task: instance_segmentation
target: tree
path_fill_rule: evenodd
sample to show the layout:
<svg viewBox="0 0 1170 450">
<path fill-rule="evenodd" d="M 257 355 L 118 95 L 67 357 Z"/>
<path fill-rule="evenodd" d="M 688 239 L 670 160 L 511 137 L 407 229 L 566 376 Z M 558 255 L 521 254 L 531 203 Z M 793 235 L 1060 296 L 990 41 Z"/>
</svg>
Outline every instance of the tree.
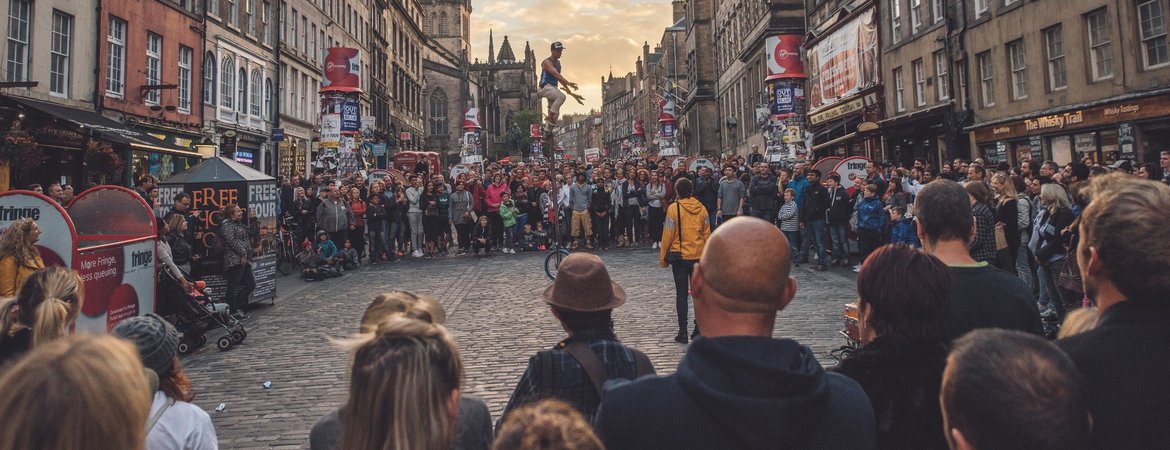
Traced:
<svg viewBox="0 0 1170 450">
<path fill-rule="evenodd" d="M 529 131 L 532 124 L 539 124 L 541 121 L 541 116 L 538 111 L 528 110 L 512 113 L 511 121 L 508 125 L 508 132 L 513 132 L 513 130 L 518 130 L 515 144 L 517 149 L 521 155 L 526 154 L 531 147 L 531 135 Z"/>
</svg>

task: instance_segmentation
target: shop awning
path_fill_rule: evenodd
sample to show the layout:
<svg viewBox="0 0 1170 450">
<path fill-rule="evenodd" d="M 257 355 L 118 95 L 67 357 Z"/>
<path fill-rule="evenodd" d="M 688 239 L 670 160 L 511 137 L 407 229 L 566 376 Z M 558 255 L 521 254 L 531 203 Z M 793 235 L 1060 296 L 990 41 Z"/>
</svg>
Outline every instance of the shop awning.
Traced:
<svg viewBox="0 0 1170 450">
<path fill-rule="evenodd" d="M 199 153 L 163 141 L 143 132 L 130 129 L 124 125 L 95 112 L 83 110 L 46 102 L 13 96 L 4 97 L 24 106 L 38 111 L 70 122 L 96 133 L 99 138 L 138 149 L 168 153 L 191 157 L 202 157 Z"/>
</svg>

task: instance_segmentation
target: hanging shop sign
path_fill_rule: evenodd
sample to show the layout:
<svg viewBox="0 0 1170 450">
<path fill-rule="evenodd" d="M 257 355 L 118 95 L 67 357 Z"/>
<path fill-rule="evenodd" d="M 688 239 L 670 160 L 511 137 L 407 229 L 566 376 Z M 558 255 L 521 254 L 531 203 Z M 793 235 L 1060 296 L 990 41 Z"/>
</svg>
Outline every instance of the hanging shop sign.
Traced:
<svg viewBox="0 0 1170 450">
<path fill-rule="evenodd" d="M 1121 158 L 1133 161 L 1136 160 L 1136 157 L 1134 128 L 1132 123 L 1122 123 L 1118 125 L 1118 142 Z"/>
<path fill-rule="evenodd" d="M 227 130 L 222 135 L 220 147 L 221 154 L 230 155 L 236 152 L 237 148 L 237 133 L 233 130 Z"/>
<path fill-rule="evenodd" d="M 863 98 L 859 97 L 831 108 L 808 115 L 810 124 L 816 125 L 848 115 L 863 110 L 865 106 Z"/>
<path fill-rule="evenodd" d="M 784 78 L 805 78 L 804 67 L 801 56 L 802 36 L 793 34 L 782 34 L 784 35 L 771 36 L 766 39 L 767 64 L 769 72 L 768 80 Z"/>
<path fill-rule="evenodd" d="M 1032 161 L 1043 161 L 1042 136 L 1031 136 L 1029 139 L 1029 143 Z"/>
<path fill-rule="evenodd" d="M 1161 95 L 1087 108 L 1082 108 L 971 129 L 977 142 L 984 143 L 1000 140 L 1008 140 L 1036 135 L 1055 133 L 1064 133 L 1068 131 L 1096 127 L 1110 127 L 1120 123 L 1128 123 L 1170 115 L 1170 96 Z"/>
<path fill-rule="evenodd" d="M 878 54 L 878 39 L 876 9 L 871 7 L 829 34 L 812 46 L 807 52 L 809 73 L 808 77 L 811 90 L 810 108 L 817 108 L 834 104 L 861 91 L 877 85 L 880 81 L 880 72 Z"/>
<path fill-rule="evenodd" d="M 352 48 L 334 47 L 326 49 L 323 77 L 320 92 L 361 92 L 360 85 L 361 67 L 360 50 Z"/>
</svg>

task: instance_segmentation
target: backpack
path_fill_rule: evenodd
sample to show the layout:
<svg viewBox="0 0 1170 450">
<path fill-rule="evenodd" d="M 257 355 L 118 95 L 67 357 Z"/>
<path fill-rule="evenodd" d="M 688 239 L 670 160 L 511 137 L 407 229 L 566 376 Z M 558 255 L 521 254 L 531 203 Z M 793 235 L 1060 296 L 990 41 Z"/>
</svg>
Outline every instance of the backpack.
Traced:
<svg viewBox="0 0 1170 450">
<path fill-rule="evenodd" d="M 604 383 L 612 378 L 597 353 L 591 349 L 587 343 L 576 339 L 565 346 L 564 350 L 578 362 L 587 375 L 599 397 L 602 395 Z M 553 350 L 545 350 L 537 353 L 537 359 L 541 366 L 541 393 L 540 398 L 554 398 L 552 390 L 554 377 Z M 654 373 L 653 366 L 648 357 L 643 352 L 629 347 L 635 358 L 636 370 L 635 379 Z"/>
</svg>

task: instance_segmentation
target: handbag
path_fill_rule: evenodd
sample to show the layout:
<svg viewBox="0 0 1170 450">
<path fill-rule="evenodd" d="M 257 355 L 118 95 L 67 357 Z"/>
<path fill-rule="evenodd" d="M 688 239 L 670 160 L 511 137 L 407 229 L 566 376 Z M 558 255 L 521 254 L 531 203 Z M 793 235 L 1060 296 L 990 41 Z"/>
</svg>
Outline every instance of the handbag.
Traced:
<svg viewBox="0 0 1170 450">
<path fill-rule="evenodd" d="M 681 251 L 677 252 L 673 251 L 668 251 L 665 256 L 666 262 L 671 265 L 683 262 L 683 257 Z M 681 206 L 676 201 L 676 215 L 678 224 L 679 236 L 679 248 L 682 249 L 682 243 L 681 210 Z"/>
<path fill-rule="evenodd" d="M 1009 246 L 1005 232 L 1004 227 L 1000 226 L 994 227 L 995 237 L 995 248 L 997 251 L 1007 249 Z"/>
<path fill-rule="evenodd" d="M 1056 283 L 1059 288 L 1075 292 L 1082 293 L 1084 288 L 1078 264 L 1077 251 L 1079 237 L 1075 232 L 1070 238 L 1070 242 L 1065 257 L 1061 263 L 1060 271 Z"/>
</svg>

